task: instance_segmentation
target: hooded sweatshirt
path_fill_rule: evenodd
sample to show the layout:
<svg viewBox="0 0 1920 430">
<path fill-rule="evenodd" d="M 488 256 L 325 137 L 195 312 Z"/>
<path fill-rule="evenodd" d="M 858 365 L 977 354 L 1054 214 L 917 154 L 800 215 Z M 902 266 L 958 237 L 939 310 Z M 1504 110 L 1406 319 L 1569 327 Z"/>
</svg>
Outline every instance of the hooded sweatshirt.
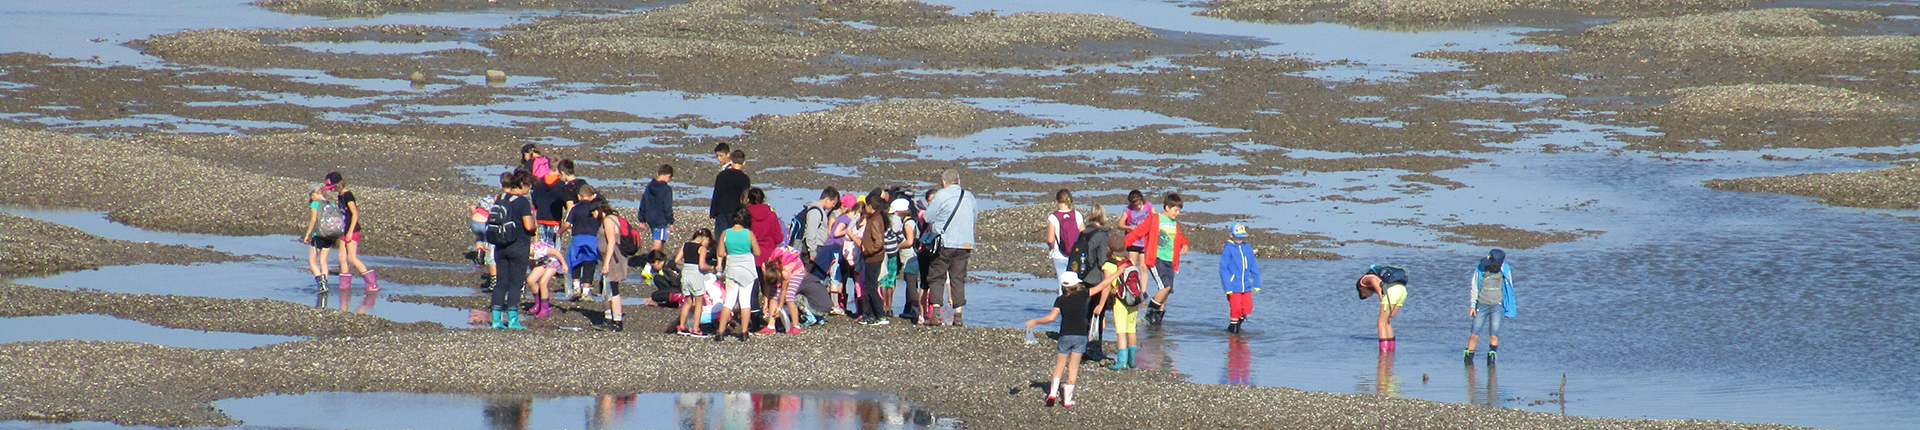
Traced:
<svg viewBox="0 0 1920 430">
<path fill-rule="evenodd" d="M 1247 242 L 1235 243 L 1230 241 L 1225 243 L 1220 259 L 1220 276 L 1223 290 L 1228 293 L 1242 293 L 1251 292 L 1262 285 L 1253 245 Z"/>
<path fill-rule="evenodd" d="M 1152 216 L 1146 221 L 1134 227 L 1125 238 L 1125 243 L 1133 243 L 1144 238 L 1146 265 L 1150 268 L 1158 263 L 1158 253 L 1154 251 L 1159 248 L 1160 224 L 1161 216 Z M 1173 246 L 1174 253 L 1171 264 L 1174 271 L 1179 272 L 1179 258 L 1183 248 L 1187 247 L 1188 241 L 1183 230 L 1176 229 Z"/>
</svg>

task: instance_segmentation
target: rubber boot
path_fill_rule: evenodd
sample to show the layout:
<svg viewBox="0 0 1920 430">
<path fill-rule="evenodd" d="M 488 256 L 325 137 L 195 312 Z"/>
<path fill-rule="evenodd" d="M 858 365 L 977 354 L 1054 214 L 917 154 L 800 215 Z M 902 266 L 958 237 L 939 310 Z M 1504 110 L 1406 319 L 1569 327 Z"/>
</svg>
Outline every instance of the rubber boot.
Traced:
<svg viewBox="0 0 1920 430">
<path fill-rule="evenodd" d="M 504 311 L 496 307 L 491 309 L 491 314 L 490 327 L 494 329 L 502 329 L 506 328 L 504 318 Z"/>
<path fill-rule="evenodd" d="M 520 324 L 519 319 L 519 310 L 505 310 L 506 318 L 506 324 L 504 328 L 516 330 L 525 330 L 528 328 Z"/>
<path fill-rule="evenodd" d="M 624 320 L 612 320 L 610 324 L 611 331 L 616 332 L 624 332 Z"/>
<path fill-rule="evenodd" d="M 345 272 L 344 268 L 342 273 L 339 276 L 339 281 L 338 288 L 342 290 L 351 290 L 351 282 L 352 276 L 346 273 Z"/>
<path fill-rule="evenodd" d="M 1131 348 L 1127 348 L 1118 350 L 1114 364 L 1108 368 L 1112 370 L 1122 370 L 1128 368 L 1127 364 L 1130 356 L 1129 354 Z"/>
<path fill-rule="evenodd" d="M 491 293 L 494 289 L 497 281 L 497 277 L 493 275 L 483 275 L 483 281 L 480 288 L 480 293 Z"/>
<path fill-rule="evenodd" d="M 549 302 L 545 300 L 537 300 L 534 309 L 533 317 L 538 318 L 547 318 L 550 314 L 550 310 L 551 306 Z"/>
<path fill-rule="evenodd" d="M 322 275 L 323 276 L 315 276 L 314 279 L 316 283 L 316 287 L 315 294 L 319 294 L 323 295 L 330 292 L 326 283 L 326 276 Z"/>
<path fill-rule="evenodd" d="M 362 279 L 366 284 L 366 291 L 370 292 L 374 292 L 379 290 L 377 273 L 375 269 L 369 269 L 361 275 Z"/>
<path fill-rule="evenodd" d="M 1134 346 L 1130 346 L 1126 349 L 1127 353 L 1126 357 L 1127 361 L 1127 368 L 1138 368 L 1137 360 L 1138 352 L 1138 345 Z"/>
</svg>

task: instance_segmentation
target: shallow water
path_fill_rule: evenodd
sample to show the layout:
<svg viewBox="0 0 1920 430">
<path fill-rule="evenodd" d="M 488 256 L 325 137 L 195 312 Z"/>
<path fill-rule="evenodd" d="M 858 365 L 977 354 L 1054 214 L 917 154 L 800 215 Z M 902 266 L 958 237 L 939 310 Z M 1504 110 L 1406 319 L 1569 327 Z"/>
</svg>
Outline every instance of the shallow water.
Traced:
<svg viewBox="0 0 1920 430">
<path fill-rule="evenodd" d="M 1378 239 L 1426 248 L 1350 244 L 1331 250 L 1353 258 L 1336 261 L 1261 260 L 1267 277 L 1245 334 L 1228 336 L 1210 255 L 1193 255 L 1165 327 L 1148 333 L 1142 363 L 1191 375 L 1194 382 L 1284 386 L 1338 392 L 1372 393 L 1591 416 L 1719 419 L 1848 428 L 1920 428 L 1911 406 L 1920 400 L 1920 317 L 1914 284 L 1886 274 L 1920 261 L 1912 240 L 1920 225 L 1884 215 L 1912 213 L 1823 207 L 1795 197 L 1713 191 L 1699 185 L 1706 179 L 1884 167 L 1845 157 L 1849 153 L 1914 151 L 1920 147 L 1816 150 L 1786 149 L 1684 155 L 1693 161 L 1664 161 L 1649 153 L 1617 152 L 1619 136 L 1656 134 L 1648 129 L 1549 120 L 1523 124 L 1463 121 L 1489 130 L 1548 124 L 1557 128 L 1501 147 L 1504 152 L 1463 154 L 1490 161 L 1435 174 L 1469 186 L 1407 195 L 1392 187 L 1403 170 L 1320 172 L 1259 178 L 1312 185 L 1195 193 L 1194 211 L 1240 215 L 1254 227 L 1323 234 L 1339 240 Z M 1028 2 L 955 0 L 956 12 L 1044 10 L 1112 14 L 1158 29 L 1254 38 L 1274 44 L 1256 51 L 1347 63 L 1299 73 L 1330 81 L 1402 79 L 1414 72 L 1455 69 L 1455 63 L 1411 57 L 1425 50 L 1545 50 L 1515 43 L 1526 28 L 1487 27 L 1421 32 L 1370 31 L 1332 24 L 1270 25 L 1197 17 L 1191 5 L 1154 0 Z M 127 6 L 122 2 L 59 4 L 0 3 L 0 20 L 64 23 L 39 38 L 0 37 L 0 52 L 22 50 L 135 64 L 156 63 L 119 43 L 153 34 L 242 23 L 261 28 L 403 22 L 492 28 L 556 11 L 399 14 L 368 20 L 340 20 L 275 14 L 234 1 L 194 0 L 176 11 Z M 282 257 L 246 263 L 111 268 L 24 281 L 42 286 L 310 301 L 300 245 L 288 237 L 234 238 L 147 232 L 107 222 L 96 214 L 33 214 L 111 237 L 214 247 L 222 251 Z M 497 97 L 491 105 L 435 106 L 417 111 L 454 114 L 423 120 L 498 125 L 530 118 L 497 111 L 609 109 L 657 119 L 687 114 L 716 122 L 819 109 L 853 101 L 685 94 L 668 90 L 588 95 L 595 86 L 515 76 L 509 84 L 541 89 L 532 96 Z M 1461 365 L 1465 281 L 1484 247 L 1459 244 L 1428 228 L 1389 220 L 1435 225 L 1489 223 L 1533 230 L 1598 230 L 1599 236 L 1509 253 L 1519 282 L 1520 316 L 1505 325 L 1501 366 Z M 922 137 L 922 156 L 976 156 L 987 164 L 1029 158 L 1025 140 L 1051 133 L 1198 123 L 1145 111 L 1098 108 L 1028 99 L 968 99 L 967 104 L 1067 122 L 1064 128 L 1010 127 L 959 137 Z M 1352 300 L 1347 286 L 1360 269 L 1372 262 L 1398 263 L 1414 270 L 1413 298 L 1396 322 L 1403 349 L 1383 357 L 1373 346 L 1374 302 Z M 1046 311 L 1048 282 L 1010 274 L 980 274 L 989 280 L 973 287 L 968 323 L 1009 327 Z M 400 319 L 465 323 L 460 311 L 336 294 L 318 304 Z M 447 90 L 458 86 L 437 83 L 417 90 L 401 79 L 340 79 L 307 69 L 262 71 L 394 93 Z M 1504 93 L 1488 88 L 1456 91 L 1439 98 L 1499 100 L 1526 105 L 1563 97 L 1558 95 Z M 783 215 L 818 195 L 816 190 L 770 189 L 772 204 Z M 1166 156 L 1125 151 L 1072 151 L 1100 163 Z M 263 124 L 197 120 L 177 130 L 227 132 Z M 653 123 L 596 123 L 569 119 L 570 128 L 618 131 L 659 127 Z M 379 99 L 289 97 L 275 100 L 321 106 L 354 106 Z M 1246 163 L 1239 155 L 1207 153 L 1176 157 L 1200 166 Z M 315 49 L 440 49 L 434 45 L 314 44 Z M 466 294 L 465 289 L 382 283 L 399 293 Z M 735 136 L 740 128 L 684 129 L 693 136 Z M 909 73 L 1059 73 L 1054 71 L 914 70 Z M 1346 158 L 1361 154 L 1292 150 L 1291 157 Z M 1398 198 L 1378 205 L 1321 199 L 1334 193 L 1358 199 Z M 613 151 L 645 151 L 654 145 L 646 137 L 616 146 Z M 857 167 L 817 168 L 823 174 L 857 177 Z M 1026 195 L 1010 194 L 982 208 L 1026 202 Z M 434 264 L 397 259 L 367 258 L 374 265 Z M 677 183 L 679 194 L 704 197 L 709 190 Z M 596 183 L 636 185 L 644 179 L 595 178 Z M 1030 173 L 1013 175 L 1041 181 L 1072 178 Z M 1244 151 L 1271 151 L 1279 148 L 1242 142 Z M 1157 172 L 1124 172 L 1122 178 L 1158 177 Z M 1349 119 L 1391 128 L 1379 117 Z M 374 115 L 333 118 L 393 122 Z M 122 121 L 174 122 L 161 116 Z M 396 404 L 436 404 L 425 397 Z M 1543 152 L 1547 143 L 1574 149 Z M 1765 154 L 1806 160 L 1762 160 Z M 1133 64 L 1166 64 L 1160 57 Z"/>
<path fill-rule="evenodd" d="M 836 429 L 952 429 L 961 424 L 950 418 L 937 418 L 924 405 L 903 400 L 900 396 L 886 393 L 845 391 L 837 392 L 741 393 L 647 393 L 619 396 L 546 397 L 503 395 L 480 396 L 447 394 L 327 392 L 221 400 L 213 403 L 216 408 L 245 424 L 226 429 L 326 429 L 393 428 L 478 429 L 503 430 L 539 428 L 626 429 L 657 428 L 703 429 L 788 428 Z M 9 421 L 0 423 L 0 429 L 118 429 L 141 428 L 94 422 L 49 424 Z"/>
<path fill-rule="evenodd" d="M 137 321 L 127 320 L 105 315 L 81 314 L 7 318 L 0 318 L 0 343 L 70 339 L 74 340 L 139 342 L 160 345 L 207 349 L 225 349 L 248 348 L 301 339 L 293 336 L 266 335 L 242 333 L 210 332 L 156 326 Z"/>
</svg>

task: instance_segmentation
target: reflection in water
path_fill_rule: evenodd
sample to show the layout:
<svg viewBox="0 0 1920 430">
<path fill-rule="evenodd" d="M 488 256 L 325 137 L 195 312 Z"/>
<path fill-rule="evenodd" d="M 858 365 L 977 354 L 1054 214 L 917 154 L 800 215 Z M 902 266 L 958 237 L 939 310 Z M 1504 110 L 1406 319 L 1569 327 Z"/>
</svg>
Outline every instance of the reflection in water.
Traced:
<svg viewBox="0 0 1920 430">
<path fill-rule="evenodd" d="M 1398 377 L 1393 374 L 1394 351 L 1383 351 L 1378 356 L 1375 377 L 1371 388 L 1373 393 L 1395 397 L 1401 397 L 1401 385 Z M 1364 384 L 1358 391 L 1368 391 Z"/>
<path fill-rule="evenodd" d="M 586 428 L 590 430 L 615 429 L 622 427 L 616 424 L 622 422 L 628 409 L 637 399 L 636 395 L 613 396 L 605 395 L 595 396 L 595 403 L 587 424 Z"/>
<path fill-rule="evenodd" d="M 1235 335 L 1228 337 L 1228 351 L 1226 371 L 1222 383 L 1229 385 L 1251 385 L 1251 351 L 1247 339 L 1241 336 Z"/>
<path fill-rule="evenodd" d="M 1139 333 L 1140 344 L 1137 353 L 1141 354 L 1135 359 L 1145 358 L 1136 363 L 1137 368 L 1150 369 L 1179 372 L 1173 365 L 1173 360 L 1171 356 L 1177 349 L 1177 343 L 1171 338 L 1167 337 L 1167 332 L 1160 327 L 1142 327 L 1144 333 Z"/>
<path fill-rule="evenodd" d="M 352 312 L 360 314 L 368 314 L 373 308 L 378 296 L 377 292 L 362 291 L 360 295 L 362 299 L 359 302 L 358 308 L 354 309 L 350 309 L 350 303 L 353 303 L 354 291 L 340 291 L 335 294 L 339 298 L 338 302 L 339 310 L 343 312 Z"/>
<path fill-rule="evenodd" d="M 1489 364 L 1486 369 L 1487 379 L 1483 390 L 1480 386 L 1475 367 L 1469 363 L 1465 368 L 1467 385 L 1468 403 L 1473 404 L 1497 407 L 1506 407 L 1506 403 L 1501 397 L 1497 383 L 1497 373 L 1496 366 Z"/>
<path fill-rule="evenodd" d="M 491 430 L 525 430 L 531 424 L 533 399 L 531 396 L 488 396 L 482 412 L 486 427 Z"/>
</svg>

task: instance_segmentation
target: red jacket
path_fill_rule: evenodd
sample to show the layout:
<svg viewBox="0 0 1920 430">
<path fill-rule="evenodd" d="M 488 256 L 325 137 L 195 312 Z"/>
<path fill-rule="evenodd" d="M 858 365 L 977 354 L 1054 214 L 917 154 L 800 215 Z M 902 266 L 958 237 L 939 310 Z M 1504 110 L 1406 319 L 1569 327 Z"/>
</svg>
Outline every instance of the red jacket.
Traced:
<svg viewBox="0 0 1920 430">
<path fill-rule="evenodd" d="M 1157 250 L 1159 246 L 1160 215 L 1155 214 L 1146 221 L 1134 227 L 1125 238 L 1125 243 L 1131 243 L 1144 239 L 1145 243 L 1144 253 L 1146 265 L 1150 268 L 1158 263 Z M 1174 257 L 1171 266 L 1177 272 L 1179 268 L 1182 249 L 1188 246 L 1188 241 L 1182 230 L 1176 228 L 1173 247 Z"/>
<path fill-rule="evenodd" d="M 781 219 L 768 204 L 751 205 L 748 208 L 752 221 L 750 228 L 761 249 L 761 254 L 755 258 L 756 266 L 763 266 L 772 255 L 774 249 L 786 240 Z"/>
</svg>

